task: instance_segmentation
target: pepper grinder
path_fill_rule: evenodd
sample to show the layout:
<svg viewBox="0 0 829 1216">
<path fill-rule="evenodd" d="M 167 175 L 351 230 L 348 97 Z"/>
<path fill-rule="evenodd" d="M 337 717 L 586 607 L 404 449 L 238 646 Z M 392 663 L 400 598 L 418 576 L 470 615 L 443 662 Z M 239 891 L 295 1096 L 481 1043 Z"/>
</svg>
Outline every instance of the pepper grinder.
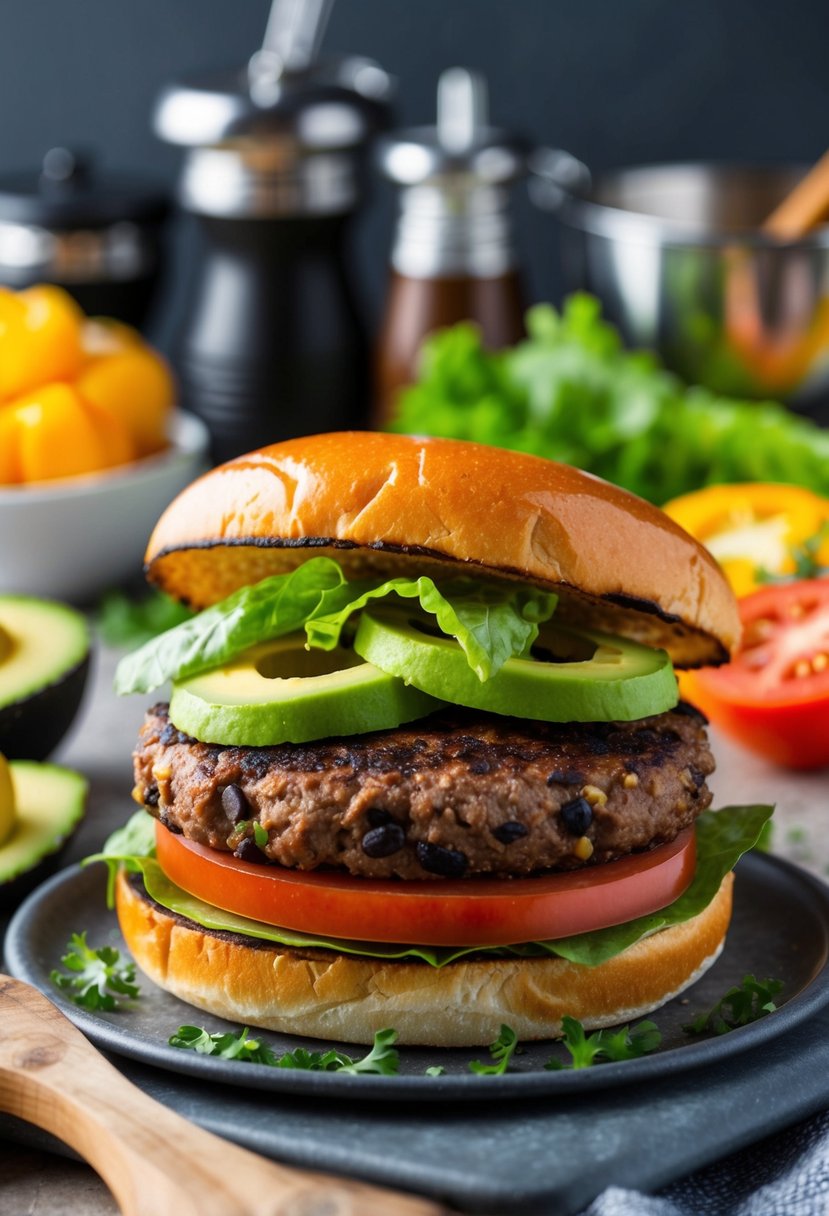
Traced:
<svg viewBox="0 0 829 1216">
<path fill-rule="evenodd" d="M 181 329 L 173 350 L 184 406 L 204 418 L 211 432 L 213 458 L 218 462 L 271 442 L 303 434 L 358 426 L 364 423 L 369 397 L 369 346 L 346 268 L 344 247 L 350 220 L 363 198 L 365 156 L 370 140 L 387 119 L 391 80 L 373 61 L 357 58 L 318 61 L 317 51 L 333 0 L 274 0 L 263 45 L 244 69 L 169 86 L 159 99 L 154 130 L 166 141 L 188 148 L 179 187 L 179 204 L 198 219 L 202 242 Z"/>
<path fill-rule="evenodd" d="M 391 270 L 375 365 L 375 424 L 381 426 L 393 416 L 398 391 L 416 378 L 419 353 L 424 339 L 431 331 L 468 319 L 479 324 L 486 346 L 496 349 L 517 341 L 523 334 L 524 299 L 512 241 L 509 205 L 510 185 L 526 173 L 528 149 L 519 137 L 488 124 L 487 86 L 482 76 L 461 67 L 445 70 L 438 81 L 436 126 L 397 131 L 379 142 L 377 164 L 382 174 L 401 188 L 399 218 L 391 255 Z"/>
</svg>

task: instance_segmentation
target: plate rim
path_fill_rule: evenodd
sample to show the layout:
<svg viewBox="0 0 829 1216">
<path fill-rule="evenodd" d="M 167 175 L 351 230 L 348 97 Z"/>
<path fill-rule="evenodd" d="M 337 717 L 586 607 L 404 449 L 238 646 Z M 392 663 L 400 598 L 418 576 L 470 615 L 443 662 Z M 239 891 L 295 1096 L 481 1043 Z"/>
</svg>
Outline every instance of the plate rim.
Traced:
<svg viewBox="0 0 829 1216">
<path fill-rule="evenodd" d="M 823 931 L 822 958 L 812 979 L 773 1014 L 731 1032 L 628 1061 L 610 1062 L 593 1069 L 514 1071 L 497 1077 L 463 1073 L 432 1077 L 423 1074 L 357 1075 L 274 1068 L 251 1063 L 237 1070 L 232 1062 L 173 1048 L 79 1008 L 62 996 L 41 972 L 29 966 L 26 956 L 29 933 L 54 893 L 75 884 L 100 882 L 103 895 L 106 878 L 103 868 L 97 881 L 94 870 L 77 864 L 61 870 L 31 893 L 15 912 L 9 924 L 4 947 L 6 966 L 12 975 L 39 988 L 99 1049 L 170 1073 L 261 1092 L 295 1093 L 303 1096 L 384 1101 L 470 1101 L 483 1092 L 492 1097 L 512 1099 L 554 1098 L 559 1095 L 585 1094 L 624 1085 L 662 1081 L 695 1068 L 715 1064 L 781 1036 L 829 1004 L 829 886 L 804 869 L 778 856 L 753 852 L 738 862 L 738 869 L 762 871 L 767 868 L 800 887 Z M 320 1042 L 316 1037 L 285 1036 L 306 1042 Z M 183 1010 L 195 1009 L 181 1000 Z"/>
</svg>

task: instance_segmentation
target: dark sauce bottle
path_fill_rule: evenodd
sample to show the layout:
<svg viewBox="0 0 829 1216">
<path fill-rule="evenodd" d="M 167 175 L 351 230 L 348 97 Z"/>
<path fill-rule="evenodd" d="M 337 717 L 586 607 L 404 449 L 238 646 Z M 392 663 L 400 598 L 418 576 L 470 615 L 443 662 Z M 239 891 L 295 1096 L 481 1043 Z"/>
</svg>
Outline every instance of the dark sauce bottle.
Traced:
<svg viewBox="0 0 829 1216">
<path fill-rule="evenodd" d="M 375 425 L 382 426 L 393 417 L 398 390 L 414 381 L 423 340 L 433 331 L 466 319 L 478 323 L 486 346 L 496 349 L 513 343 L 523 335 L 524 294 L 513 248 L 509 211 L 510 185 L 526 172 L 526 146 L 517 137 L 488 125 L 486 87 L 482 78 L 460 67 L 445 71 L 439 80 L 437 125 L 399 131 L 381 141 L 377 154 L 381 173 L 401 187 L 399 220 L 393 248 L 384 316 L 375 359 Z"/>
</svg>

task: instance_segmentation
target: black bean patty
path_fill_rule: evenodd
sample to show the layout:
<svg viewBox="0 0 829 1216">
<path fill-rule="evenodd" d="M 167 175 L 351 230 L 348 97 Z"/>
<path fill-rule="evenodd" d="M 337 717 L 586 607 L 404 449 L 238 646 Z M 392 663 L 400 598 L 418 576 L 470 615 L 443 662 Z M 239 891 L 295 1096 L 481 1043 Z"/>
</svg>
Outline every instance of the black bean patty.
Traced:
<svg viewBox="0 0 829 1216">
<path fill-rule="evenodd" d="M 468 874 L 519 875 L 550 869 L 571 869 L 608 860 L 674 839 L 712 800 L 705 780 L 714 768 L 702 717 L 688 706 L 632 723 L 546 724 L 462 710 L 441 713 L 397 729 L 360 736 L 262 748 L 228 747 L 200 743 L 179 732 L 168 720 L 166 704 L 148 711 L 135 754 L 135 798 L 172 830 L 192 840 L 249 860 L 302 869 L 336 866 L 357 875 L 427 879 Z"/>
</svg>

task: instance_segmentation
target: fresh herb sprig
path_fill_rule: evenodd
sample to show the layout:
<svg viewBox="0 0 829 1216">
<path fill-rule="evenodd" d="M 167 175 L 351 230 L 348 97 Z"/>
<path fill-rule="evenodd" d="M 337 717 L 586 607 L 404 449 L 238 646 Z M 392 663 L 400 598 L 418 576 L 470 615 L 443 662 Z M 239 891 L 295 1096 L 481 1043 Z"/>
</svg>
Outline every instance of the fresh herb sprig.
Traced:
<svg viewBox="0 0 829 1216">
<path fill-rule="evenodd" d="M 518 1045 L 517 1035 L 513 1029 L 506 1025 L 502 1025 L 497 1039 L 488 1047 L 493 1063 L 485 1064 L 480 1061 L 474 1061 L 469 1064 L 469 1070 L 475 1074 L 496 1076 L 505 1074 Z"/>
<path fill-rule="evenodd" d="M 695 1035 L 707 1033 L 722 1034 L 761 1019 L 778 1008 L 775 999 L 784 987 L 781 981 L 773 979 L 758 980 L 752 975 L 746 975 L 739 985 L 733 987 L 709 1010 L 700 1014 L 691 1022 L 682 1026 L 686 1033 Z"/>
<path fill-rule="evenodd" d="M 84 932 L 71 936 L 60 962 L 71 974 L 63 974 L 57 968 L 52 971 L 50 977 L 55 985 L 80 1007 L 92 1010 L 113 1011 L 123 1006 L 121 998 L 136 999 L 139 995 L 139 988 L 135 983 L 135 964 L 131 962 L 121 964 L 120 950 L 108 946 L 94 948 L 87 945 L 87 936 Z"/>
<path fill-rule="evenodd" d="M 277 1066 L 277 1058 L 272 1049 L 258 1039 L 250 1037 L 249 1029 L 245 1028 L 237 1034 L 231 1032 L 210 1034 L 205 1029 L 195 1026 L 183 1025 L 169 1038 L 169 1045 L 174 1047 L 193 1050 L 199 1054 L 214 1056 L 226 1059 L 236 1059 L 246 1062 Z"/>
<path fill-rule="evenodd" d="M 332 1050 L 316 1052 L 301 1048 L 278 1055 L 266 1044 L 257 1038 L 252 1038 L 247 1027 L 238 1033 L 210 1033 L 202 1028 L 194 1026 L 182 1026 L 169 1038 L 169 1045 L 177 1048 L 193 1050 L 201 1054 L 265 1065 L 270 1067 L 353 1074 L 396 1075 L 399 1070 L 399 1054 L 393 1045 L 397 1038 L 397 1032 L 391 1028 L 375 1033 L 373 1046 L 365 1056 L 355 1059 L 347 1054 Z"/>
<path fill-rule="evenodd" d="M 554 1057 L 544 1065 L 546 1070 L 583 1069 L 602 1062 L 614 1062 L 638 1058 L 657 1050 L 662 1040 L 661 1033 L 652 1021 L 646 1020 L 633 1027 L 626 1026 L 618 1030 L 602 1029 L 587 1033 L 578 1019 L 566 1016 L 562 1020 L 563 1034 L 561 1042 L 571 1056 L 571 1064 L 566 1064 Z"/>
</svg>

